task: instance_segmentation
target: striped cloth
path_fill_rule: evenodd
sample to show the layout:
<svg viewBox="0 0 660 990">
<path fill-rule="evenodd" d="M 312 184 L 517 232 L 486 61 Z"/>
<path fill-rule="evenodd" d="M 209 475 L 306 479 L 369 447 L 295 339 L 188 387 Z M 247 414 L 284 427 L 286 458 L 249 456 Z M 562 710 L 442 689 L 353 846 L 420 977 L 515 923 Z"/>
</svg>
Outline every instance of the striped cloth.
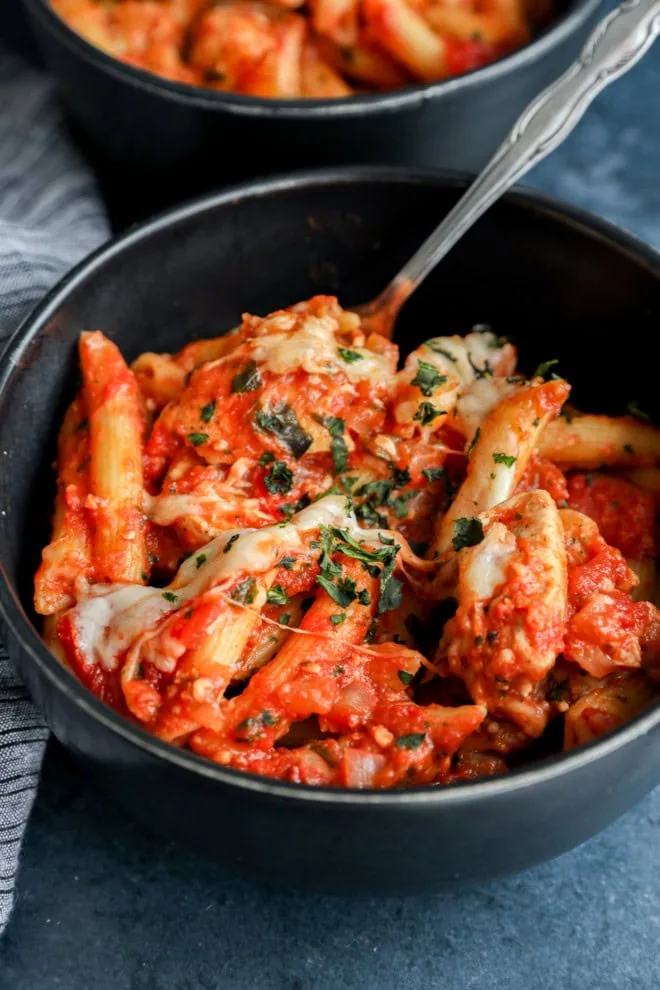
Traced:
<svg viewBox="0 0 660 990">
<path fill-rule="evenodd" d="M 108 236 L 108 226 L 95 183 L 68 140 L 49 80 L 11 54 L 0 48 L 0 341 L 5 341 L 33 305 L 78 260 Z M 48 730 L 10 666 L 4 648 L 0 647 L 0 934 L 5 927 L 13 904 L 16 872 L 23 834 L 35 795 Z"/>
</svg>

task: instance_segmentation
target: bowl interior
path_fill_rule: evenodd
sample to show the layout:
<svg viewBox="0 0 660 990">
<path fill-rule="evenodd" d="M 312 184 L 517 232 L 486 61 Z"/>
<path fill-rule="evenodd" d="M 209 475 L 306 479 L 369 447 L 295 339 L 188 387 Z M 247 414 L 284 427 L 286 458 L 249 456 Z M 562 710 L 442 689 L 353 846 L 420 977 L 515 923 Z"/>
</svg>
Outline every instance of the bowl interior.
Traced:
<svg viewBox="0 0 660 990">
<path fill-rule="evenodd" d="M 115 340 L 129 361 L 143 350 L 173 351 L 194 338 L 216 335 L 232 327 L 245 310 L 261 314 L 320 292 L 336 294 L 348 306 L 373 297 L 453 204 L 465 185 L 463 180 L 380 169 L 322 173 L 252 185 L 183 208 L 128 235 L 84 264 L 27 322 L 5 352 L 0 400 L 0 448 L 3 460 L 0 490 L 0 563 L 10 585 L 17 589 L 27 620 L 32 621 L 32 578 L 48 533 L 54 487 L 51 466 L 58 422 L 77 385 L 76 339 L 81 329 L 99 329 Z M 495 207 L 458 245 L 405 307 L 396 335 L 404 353 L 432 335 L 467 332 L 474 323 L 487 323 L 519 345 L 521 368 L 530 373 L 538 361 L 558 358 L 560 372 L 574 384 L 574 403 L 588 410 L 621 413 L 632 398 L 652 415 L 660 413 L 654 361 L 639 358 L 660 320 L 660 263 L 652 251 L 580 215 L 532 197 L 512 195 Z"/>
</svg>

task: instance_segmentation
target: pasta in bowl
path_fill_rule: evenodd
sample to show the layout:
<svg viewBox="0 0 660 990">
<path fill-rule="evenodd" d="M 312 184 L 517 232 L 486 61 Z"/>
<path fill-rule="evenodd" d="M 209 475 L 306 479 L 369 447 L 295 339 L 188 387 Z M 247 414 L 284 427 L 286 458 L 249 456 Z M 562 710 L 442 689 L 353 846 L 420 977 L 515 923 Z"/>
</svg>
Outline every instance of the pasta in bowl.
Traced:
<svg viewBox="0 0 660 990">
<path fill-rule="evenodd" d="M 57 501 L 52 535 L 35 580 L 35 601 L 50 647 L 95 695 L 157 737 L 229 768 L 305 784 L 378 789 L 452 783 L 502 773 L 541 752 L 573 748 L 620 726 L 654 702 L 659 690 L 660 618 L 655 605 L 655 523 L 660 435 L 637 407 L 620 419 L 579 412 L 569 404 L 570 387 L 549 361 L 528 378 L 518 372 L 516 346 L 482 326 L 465 336 L 432 336 L 399 364 L 398 348 L 325 295 L 261 317 L 246 315 L 232 334 L 190 343 L 176 354 L 142 353 L 129 368 L 115 345 L 99 331 L 82 333 L 79 348 L 83 386 L 67 412 L 59 437 Z"/>
<path fill-rule="evenodd" d="M 227 0 L 223 3 L 193 0 L 50 0 L 55 13 L 95 47 L 124 62 L 176 82 L 258 97 L 286 99 L 303 98 L 323 99 L 348 97 L 357 92 L 394 89 L 417 83 L 430 83 L 472 70 L 523 46 L 531 37 L 533 25 L 547 22 L 550 11 L 546 3 L 536 3 L 534 11 L 521 0 L 491 0 L 461 3 L 439 0 L 419 3 L 408 0 L 299 0 Z"/>
</svg>

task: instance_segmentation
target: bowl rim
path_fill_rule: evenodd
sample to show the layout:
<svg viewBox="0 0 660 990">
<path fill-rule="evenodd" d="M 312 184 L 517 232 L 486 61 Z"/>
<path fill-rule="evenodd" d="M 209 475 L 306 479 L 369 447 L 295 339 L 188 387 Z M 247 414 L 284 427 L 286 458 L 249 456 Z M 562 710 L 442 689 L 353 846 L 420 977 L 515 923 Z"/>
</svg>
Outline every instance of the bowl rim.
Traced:
<svg viewBox="0 0 660 990">
<path fill-rule="evenodd" d="M 164 96 L 179 104 L 227 112 L 235 116 L 260 118 L 265 117 L 288 119 L 340 119 L 420 108 L 431 100 L 492 83 L 509 73 L 525 67 L 563 42 L 598 9 L 604 0 L 568 0 L 567 9 L 522 47 L 474 70 L 433 83 L 412 85 L 401 89 L 329 99 L 270 99 L 223 92 L 173 81 L 123 62 L 97 48 L 80 35 L 53 10 L 49 0 L 23 0 L 31 15 L 71 50 L 115 78 L 157 96 Z"/>
<path fill-rule="evenodd" d="M 504 796 L 569 775 L 645 736 L 660 724 L 660 702 L 614 731 L 570 752 L 556 754 L 498 776 L 438 786 L 424 785 L 398 790 L 359 790 L 315 786 L 261 777 L 226 767 L 157 739 L 97 699 L 46 647 L 7 574 L 0 549 L 0 615 L 29 662 L 34 663 L 44 677 L 76 707 L 107 730 L 155 758 L 214 781 L 257 796 L 320 805 L 339 805 L 363 809 L 374 805 L 394 810 L 407 805 L 440 807 Z M 73 267 L 26 316 L 8 340 L 0 356 L 0 414 L 11 384 L 20 373 L 23 354 L 65 303 L 71 292 L 102 270 L 107 260 L 177 224 L 224 207 L 301 187 L 308 189 L 343 184 L 373 183 L 440 186 L 461 191 L 471 180 L 463 173 L 376 165 L 299 171 L 234 185 L 168 209 L 108 240 Z M 660 252 L 622 228 L 590 212 L 534 190 L 517 189 L 502 197 L 504 203 L 582 231 L 585 235 L 614 247 L 660 281 Z"/>
</svg>

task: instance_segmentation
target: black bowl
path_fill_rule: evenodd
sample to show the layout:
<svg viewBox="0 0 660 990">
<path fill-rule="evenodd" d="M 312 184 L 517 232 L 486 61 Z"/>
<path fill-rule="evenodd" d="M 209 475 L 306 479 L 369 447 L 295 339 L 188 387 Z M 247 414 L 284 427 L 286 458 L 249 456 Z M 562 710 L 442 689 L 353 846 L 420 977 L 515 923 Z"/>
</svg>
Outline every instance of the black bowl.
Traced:
<svg viewBox="0 0 660 990">
<path fill-rule="evenodd" d="M 176 200 L 226 183 L 281 170 L 323 165 L 387 163 L 479 171 L 532 97 L 563 71 L 580 50 L 600 0 L 558 0 L 560 13 L 551 25 L 523 49 L 473 72 L 434 84 L 338 100 L 268 100 L 223 93 L 170 82 L 124 64 L 100 52 L 74 33 L 50 8 L 48 0 L 24 0 L 44 59 L 57 78 L 65 101 L 85 136 L 98 165 L 104 165 L 109 184 L 120 184 L 123 198 L 136 191 L 132 215 L 146 215 L 142 202 L 172 204 Z"/>
<path fill-rule="evenodd" d="M 110 794 L 149 827 L 273 883 L 355 892 L 417 892 L 525 869 L 584 841 L 631 806 L 660 780 L 660 706 L 613 734 L 568 755 L 553 757 L 495 780 L 398 792 L 340 791 L 276 782 L 224 768 L 155 740 L 98 702 L 51 656 L 38 635 L 31 606 L 31 580 L 47 535 L 53 490 L 51 463 L 56 426 L 75 386 L 76 338 L 82 327 L 99 328 L 112 337 L 130 360 L 142 350 L 174 350 L 188 340 L 232 327 L 243 310 L 263 313 L 319 292 L 338 292 L 346 305 L 372 297 L 451 206 L 466 184 L 463 179 L 374 168 L 301 175 L 243 187 L 181 208 L 123 236 L 78 267 L 19 329 L 5 351 L 0 378 L 0 609 L 10 631 L 10 653 L 58 739 L 82 761 Z M 523 369 L 557 356 L 568 379 L 577 383 L 576 401 L 590 408 L 621 412 L 632 397 L 657 414 L 660 410 L 655 364 L 648 349 L 660 321 L 660 256 L 619 230 L 580 212 L 530 194 L 508 195 L 466 236 L 406 306 L 398 337 L 408 350 L 432 334 L 466 332 L 474 322 L 486 322 L 519 342 Z M 641 340 L 649 359 L 638 359 Z"/>
</svg>

